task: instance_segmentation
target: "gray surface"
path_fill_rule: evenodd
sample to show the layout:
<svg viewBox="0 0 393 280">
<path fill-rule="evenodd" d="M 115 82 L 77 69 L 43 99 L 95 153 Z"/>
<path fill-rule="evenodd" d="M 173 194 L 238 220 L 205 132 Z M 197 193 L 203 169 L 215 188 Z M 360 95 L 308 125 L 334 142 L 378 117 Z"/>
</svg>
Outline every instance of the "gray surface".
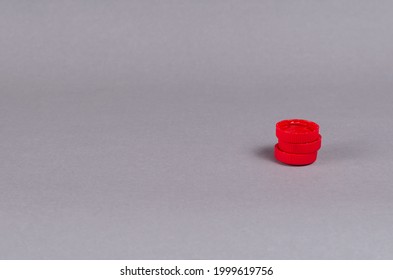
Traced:
<svg viewBox="0 0 393 280">
<path fill-rule="evenodd" d="M 393 150 L 391 146 L 393 134 L 393 3 L 388 1 L 0 1 L 0 259 L 67 259 L 183 259 L 215 258 L 310 259 L 393 259 Z M 289 167 L 275 163 L 272 156 L 275 122 L 286 118 L 306 118 L 319 122 L 324 139 L 318 162 L 308 167 Z"/>
</svg>

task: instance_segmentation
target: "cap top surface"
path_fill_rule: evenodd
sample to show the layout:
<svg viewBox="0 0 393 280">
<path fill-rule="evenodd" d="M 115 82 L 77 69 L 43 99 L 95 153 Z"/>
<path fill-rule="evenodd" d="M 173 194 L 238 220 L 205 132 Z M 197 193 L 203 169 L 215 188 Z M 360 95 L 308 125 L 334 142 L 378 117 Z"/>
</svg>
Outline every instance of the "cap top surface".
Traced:
<svg viewBox="0 0 393 280">
<path fill-rule="evenodd" d="M 289 120 L 284 120 L 277 123 L 277 129 L 279 129 L 283 132 L 285 133 L 296 134 L 305 134 L 312 133 L 318 131 L 319 131 L 319 125 L 315 123 L 310 121 L 299 119 L 293 119 Z"/>
<path fill-rule="evenodd" d="M 294 143 L 303 143 L 312 142 L 318 139 L 319 135 L 319 125 L 311 121 L 300 119 L 290 119 L 286 120 L 282 120 L 276 124 L 276 135 L 279 140 L 283 142 Z"/>
</svg>

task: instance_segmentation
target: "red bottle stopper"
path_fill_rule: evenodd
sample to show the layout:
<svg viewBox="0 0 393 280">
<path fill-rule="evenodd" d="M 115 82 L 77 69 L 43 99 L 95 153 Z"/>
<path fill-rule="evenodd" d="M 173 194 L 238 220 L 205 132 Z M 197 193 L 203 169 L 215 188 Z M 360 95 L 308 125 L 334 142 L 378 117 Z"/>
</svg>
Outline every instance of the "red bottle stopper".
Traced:
<svg viewBox="0 0 393 280">
<path fill-rule="evenodd" d="M 293 119 L 289 120 L 285 120 L 281 121 L 276 124 L 276 135 L 278 139 L 278 143 L 275 147 L 275 151 L 274 153 L 277 160 L 288 165 L 307 165 L 316 161 L 317 157 L 317 153 L 321 146 L 322 137 L 319 133 L 319 125 L 310 121 L 298 119 Z"/>
</svg>

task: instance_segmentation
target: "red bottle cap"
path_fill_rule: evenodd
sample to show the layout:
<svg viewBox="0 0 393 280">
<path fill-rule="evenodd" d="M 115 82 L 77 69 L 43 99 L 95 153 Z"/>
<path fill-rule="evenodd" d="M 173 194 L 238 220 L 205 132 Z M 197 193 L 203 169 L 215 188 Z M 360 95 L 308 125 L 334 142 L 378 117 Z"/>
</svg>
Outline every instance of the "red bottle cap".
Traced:
<svg viewBox="0 0 393 280">
<path fill-rule="evenodd" d="M 290 120 L 285 120 L 281 121 L 276 124 L 276 135 L 280 141 L 290 143 L 305 143 L 312 142 L 318 140 L 319 134 L 319 125 L 313 122 L 305 120 L 299 119 L 292 119 Z"/>
<path fill-rule="evenodd" d="M 318 139 L 312 142 L 302 143 L 290 143 L 282 141 L 280 137 L 278 140 L 278 146 L 280 150 L 285 152 L 287 153 L 304 154 L 316 152 L 320 149 L 321 145 L 321 142 L 322 138 L 320 134 Z"/>
<path fill-rule="evenodd" d="M 298 165 L 296 166 L 304 165 L 308 165 L 316 161 L 317 157 L 317 152 L 310 153 L 304 154 L 287 153 L 279 149 L 278 144 L 276 144 L 275 147 L 274 153 L 277 160 L 283 163 L 290 165 Z"/>
</svg>

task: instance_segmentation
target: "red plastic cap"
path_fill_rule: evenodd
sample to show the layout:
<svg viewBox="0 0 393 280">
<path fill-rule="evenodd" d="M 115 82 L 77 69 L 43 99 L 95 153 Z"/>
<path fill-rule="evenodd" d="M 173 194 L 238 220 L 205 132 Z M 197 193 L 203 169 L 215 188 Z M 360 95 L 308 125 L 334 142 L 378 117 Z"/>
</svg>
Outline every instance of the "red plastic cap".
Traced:
<svg viewBox="0 0 393 280">
<path fill-rule="evenodd" d="M 316 161 L 318 151 L 321 147 L 322 137 L 319 133 L 319 125 L 314 122 L 300 119 L 282 120 L 276 124 L 276 134 L 278 138 L 278 143 L 275 147 L 274 152 L 276 160 L 289 165 L 294 165 L 298 166 L 311 164 Z"/>
<path fill-rule="evenodd" d="M 322 137 L 323 136 L 319 135 L 318 139 L 312 142 L 302 143 L 290 143 L 282 141 L 282 139 L 278 139 L 278 145 L 279 149 L 287 153 L 303 154 L 312 153 L 318 151 L 321 147 Z"/>
<path fill-rule="evenodd" d="M 310 153 L 304 154 L 287 153 L 279 149 L 278 144 L 276 144 L 274 152 L 276 159 L 281 162 L 290 165 L 298 165 L 298 166 L 311 164 L 316 161 L 317 157 L 317 152 Z"/>
<path fill-rule="evenodd" d="M 305 120 L 299 119 L 292 119 L 290 120 L 285 120 L 281 121 L 276 124 L 276 135 L 282 142 L 293 143 L 303 143 L 312 142 L 318 139 L 319 135 L 319 125 L 313 122 Z"/>
</svg>

